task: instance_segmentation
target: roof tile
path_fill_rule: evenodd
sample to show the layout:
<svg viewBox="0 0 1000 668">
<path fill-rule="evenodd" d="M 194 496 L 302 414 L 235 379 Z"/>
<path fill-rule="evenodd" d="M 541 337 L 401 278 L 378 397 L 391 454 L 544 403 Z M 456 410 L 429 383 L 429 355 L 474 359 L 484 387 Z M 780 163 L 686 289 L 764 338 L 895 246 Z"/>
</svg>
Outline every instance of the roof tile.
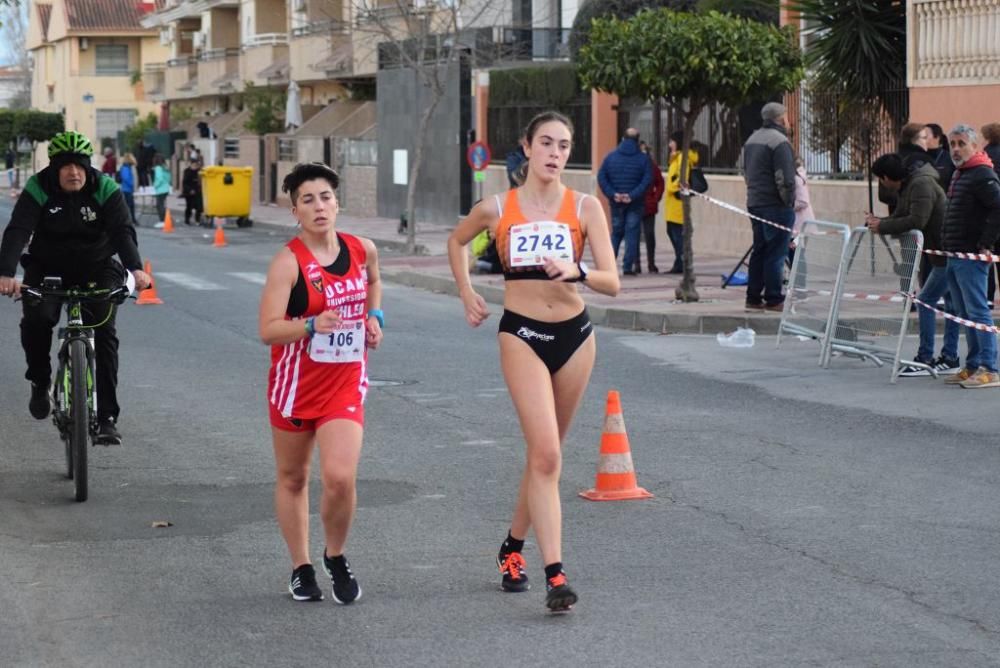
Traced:
<svg viewBox="0 0 1000 668">
<path fill-rule="evenodd" d="M 142 15 L 137 4 L 134 0 L 65 0 L 68 25 L 69 30 L 88 30 L 147 31 L 139 22 Z"/>
</svg>

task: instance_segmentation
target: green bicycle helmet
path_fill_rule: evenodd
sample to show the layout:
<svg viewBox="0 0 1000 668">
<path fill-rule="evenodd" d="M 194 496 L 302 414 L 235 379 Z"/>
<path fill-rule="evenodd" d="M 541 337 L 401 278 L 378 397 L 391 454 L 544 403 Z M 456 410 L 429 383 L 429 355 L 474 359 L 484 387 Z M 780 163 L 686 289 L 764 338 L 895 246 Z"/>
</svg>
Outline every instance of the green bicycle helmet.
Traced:
<svg viewBox="0 0 1000 668">
<path fill-rule="evenodd" d="M 57 156 L 66 154 L 90 157 L 94 155 L 94 148 L 88 137 L 81 133 L 73 131 L 65 131 L 54 136 L 50 141 L 48 147 L 48 156 L 51 159 Z"/>
</svg>

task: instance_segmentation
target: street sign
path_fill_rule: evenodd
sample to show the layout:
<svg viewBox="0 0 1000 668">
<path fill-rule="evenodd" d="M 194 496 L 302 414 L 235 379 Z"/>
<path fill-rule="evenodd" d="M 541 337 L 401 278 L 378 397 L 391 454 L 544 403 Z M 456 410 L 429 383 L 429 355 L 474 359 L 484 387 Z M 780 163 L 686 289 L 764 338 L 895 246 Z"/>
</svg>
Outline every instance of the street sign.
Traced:
<svg viewBox="0 0 1000 668">
<path fill-rule="evenodd" d="M 474 177 L 474 182 L 482 183 L 486 181 L 486 176 L 485 171 L 475 171 L 473 175 Z"/>
<path fill-rule="evenodd" d="M 467 152 L 467 161 L 469 165 L 474 171 L 478 172 L 486 169 L 489 164 L 491 157 L 491 152 L 488 145 L 484 142 L 478 141 L 470 145 Z"/>
</svg>

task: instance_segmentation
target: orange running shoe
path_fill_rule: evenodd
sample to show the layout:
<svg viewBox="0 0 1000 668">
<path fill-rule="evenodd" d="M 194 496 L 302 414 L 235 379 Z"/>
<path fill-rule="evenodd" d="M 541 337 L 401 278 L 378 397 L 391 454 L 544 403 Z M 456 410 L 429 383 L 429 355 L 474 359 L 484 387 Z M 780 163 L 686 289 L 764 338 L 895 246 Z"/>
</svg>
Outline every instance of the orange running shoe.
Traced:
<svg viewBox="0 0 1000 668">
<path fill-rule="evenodd" d="M 497 557 L 497 565 L 502 575 L 501 590 L 509 592 L 522 592 L 527 591 L 530 587 L 527 574 L 525 572 L 527 563 L 520 552 L 512 552 L 505 554 L 501 551 Z"/>
</svg>

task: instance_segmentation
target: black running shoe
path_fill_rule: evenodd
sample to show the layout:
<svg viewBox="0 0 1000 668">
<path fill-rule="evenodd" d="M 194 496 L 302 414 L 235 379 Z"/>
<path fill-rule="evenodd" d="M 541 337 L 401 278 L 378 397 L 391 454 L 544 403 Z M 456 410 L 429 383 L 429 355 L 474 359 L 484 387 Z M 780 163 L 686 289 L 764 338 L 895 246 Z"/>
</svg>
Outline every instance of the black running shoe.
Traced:
<svg viewBox="0 0 1000 668">
<path fill-rule="evenodd" d="M 95 442 L 100 445 L 122 445 L 122 438 L 120 433 L 116 427 L 114 418 L 109 417 L 100 421 L 97 436 Z"/>
<path fill-rule="evenodd" d="M 48 385 L 40 385 L 35 383 L 31 383 L 31 395 L 29 403 L 29 413 L 36 419 L 41 420 L 47 418 L 51 412 L 51 403 Z"/>
<path fill-rule="evenodd" d="M 497 565 L 502 575 L 501 590 L 509 592 L 523 592 L 529 590 L 530 586 L 526 572 L 526 562 L 521 553 L 517 552 L 504 553 L 502 550 L 497 557 Z"/>
<path fill-rule="evenodd" d="M 322 601 L 324 597 L 321 589 L 317 583 L 315 569 L 311 564 L 303 564 L 293 571 L 288 587 L 289 592 L 295 601 Z"/>
<path fill-rule="evenodd" d="M 546 586 L 547 590 L 546 605 L 551 612 L 562 612 L 567 611 L 577 602 L 578 598 L 576 594 L 568 585 L 564 572 L 547 579 Z"/>
<path fill-rule="evenodd" d="M 933 361 L 932 365 L 939 375 L 951 375 L 957 373 L 961 368 L 961 364 L 959 358 L 948 358 L 942 355 Z"/>
<path fill-rule="evenodd" d="M 332 579 L 332 594 L 335 601 L 340 604 L 344 605 L 352 603 L 360 599 L 362 595 L 362 590 L 351 570 L 348 562 L 343 556 L 330 558 L 324 551 L 323 563 L 326 574 Z"/>
</svg>

